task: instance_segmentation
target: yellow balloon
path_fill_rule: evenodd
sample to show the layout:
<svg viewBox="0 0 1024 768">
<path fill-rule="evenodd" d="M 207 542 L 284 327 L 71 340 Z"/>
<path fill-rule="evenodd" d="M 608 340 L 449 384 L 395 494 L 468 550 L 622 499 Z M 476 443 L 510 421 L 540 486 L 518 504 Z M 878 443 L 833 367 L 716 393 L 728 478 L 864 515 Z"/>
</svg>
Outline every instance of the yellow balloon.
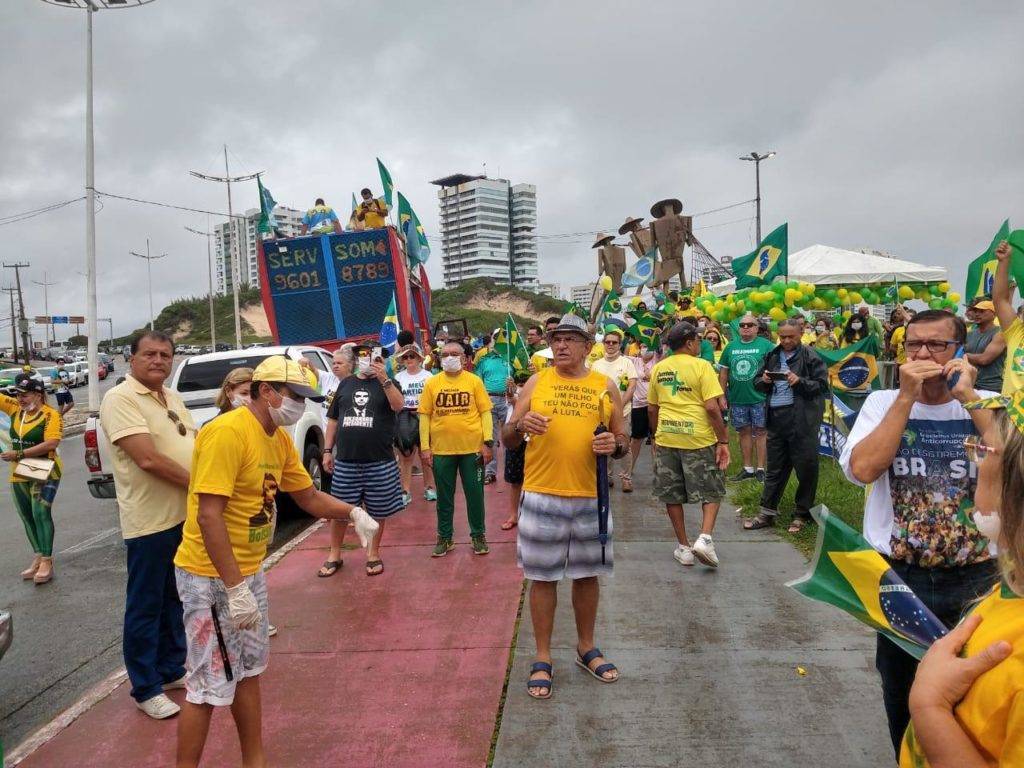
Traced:
<svg viewBox="0 0 1024 768">
<path fill-rule="evenodd" d="M 850 292 L 848 296 L 852 304 L 859 304 L 862 300 L 862 295 L 858 292 Z"/>
<path fill-rule="evenodd" d="M 725 308 L 725 301 L 719 298 L 714 304 L 714 309 L 719 312 Z"/>
<path fill-rule="evenodd" d="M 920 289 L 916 294 L 916 299 L 927 302 L 931 299 L 931 295 L 927 289 Z"/>
<path fill-rule="evenodd" d="M 947 293 L 950 289 L 950 284 L 946 281 L 939 283 L 938 287 L 939 291 L 943 293 Z"/>
<path fill-rule="evenodd" d="M 837 290 L 837 296 L 841 299 L 846 299 L 848 295 L 848 292 L 846 288 L 841 288 Z"/>
<path fill-rule="evenodd" d="M 904 285 L 899 287 L 899 297 L 906 300 L 913 299 L 915 294 L 912 288 L 908 286 Z"/>
<path fill-rule="evenodd" d="M 599 284 L 602 289 L 607 292 L 611 291 L 613 287 L 613 282 L 611 277 L 607 274 L 603 274 L 599 280 Z"/>
<path fill-rule="evenodd" d="M 949 293 L 947 298 L 951 301 L 958 304 L 961 300 L 961 295 L 956 292 Z"/>
<path fill-rule="evenodd" d="M 769 315 L 772 320 L 780 321 L 786 318 L 786 314 L 785 311 L 778 307 L 772 307 L 769 311 Z"/>
</svg>

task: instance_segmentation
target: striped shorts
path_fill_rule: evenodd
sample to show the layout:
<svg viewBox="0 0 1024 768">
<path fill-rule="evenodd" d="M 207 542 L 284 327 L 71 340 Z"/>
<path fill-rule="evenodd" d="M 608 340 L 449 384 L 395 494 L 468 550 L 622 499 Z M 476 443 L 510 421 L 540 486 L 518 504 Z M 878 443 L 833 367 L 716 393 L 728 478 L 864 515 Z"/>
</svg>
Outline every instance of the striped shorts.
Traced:
<svg viewBox="0 0 1024 768">
<path fill-rule="evenodd" d="M 523 569 L 525 578 L 537 581 L 558 581 L 563 578 L 577 579 L 611 574 L 613 565 L 612 522 L 610 516 L 608 523 L 608 541 L 604 548 L 604 558 L 602 562 L 602 547 L 599 540 L 599 529 L 596 498 L 565 497 L 527 491 L 523 493 L 520 502 L 517 545 L 517 563 Z"/>
<path fill-rule="evenodd" d="M 331 489 L 331 495 L 349 504 L 360 506 L 373 518 L 386 518 L 404 509 L 403 494 L 398 465 L 394 459 L 377 462 L 362 463 L 335 461 Z"/>
</svg>

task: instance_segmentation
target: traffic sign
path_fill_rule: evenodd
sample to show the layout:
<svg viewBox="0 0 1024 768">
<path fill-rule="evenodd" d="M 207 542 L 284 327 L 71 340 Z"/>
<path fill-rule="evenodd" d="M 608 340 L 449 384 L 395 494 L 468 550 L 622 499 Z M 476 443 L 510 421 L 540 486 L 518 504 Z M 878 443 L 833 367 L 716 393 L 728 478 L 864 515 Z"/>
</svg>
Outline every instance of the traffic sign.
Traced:
<svg viewBox="0 0 1024 768">
<path fill-rule="evenodd" d="M 85 316 L 68 316 L 67 321 L 68 323 L 77 324 L 85 324 Z"/>
<path fill-rule="evenodd" d="M 51 324 L 51 320 L 50 316 L 35 316 L 34 321 L 37 324 L 42 324 L 46 325 Z"/>
<path fill-rule="evenodd" d="M 51 324 L 68 324 L 70 321 L 68 316 L 63 316 L 55 315 L 51 317 Z"/>
</svg>

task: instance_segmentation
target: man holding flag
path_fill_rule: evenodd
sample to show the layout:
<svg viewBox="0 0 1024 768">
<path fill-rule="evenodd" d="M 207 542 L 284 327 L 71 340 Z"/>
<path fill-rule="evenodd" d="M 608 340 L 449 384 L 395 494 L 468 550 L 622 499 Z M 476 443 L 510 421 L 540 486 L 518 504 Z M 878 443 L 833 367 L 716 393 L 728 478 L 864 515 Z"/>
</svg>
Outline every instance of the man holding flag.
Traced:
<svg viewBox="0 0 1024 768">
<path fill-rule="evenodd" d="M 1015 254 L 1009 243 L 1004 240 L 996 247 L 995 254 L 997 262 L 993 288 L 993 299 L 996 313 L 999 319 L 1006 347 L 1002 389 L 1002 393 L 1010 395 L 1024 387 L 1024 323 L 1013 310 L 1012 301 L 1012 292 L 1009 281 L 1010 273 L 1013 266 L 1012 261 L 1024 260 L 1019 254 Z"/>
</svg>

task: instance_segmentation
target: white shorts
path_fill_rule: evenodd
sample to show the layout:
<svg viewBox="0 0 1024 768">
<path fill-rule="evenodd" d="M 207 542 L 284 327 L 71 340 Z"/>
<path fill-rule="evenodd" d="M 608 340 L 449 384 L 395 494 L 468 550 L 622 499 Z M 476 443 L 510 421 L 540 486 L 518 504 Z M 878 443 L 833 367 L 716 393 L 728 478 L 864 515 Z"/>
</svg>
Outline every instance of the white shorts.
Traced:
<svg viewBox="0 0 1024 768">
<path fill-rule="evenodd" d="M 269 661 L 268 608 L 266 582 L 262 571 L 244 578 L 256 599 L 262 614 L 262 621 L 251 629 L 239 630 L 230 617 L 225 586 L 220 579 L 197 575 L 175 567 L 177 589 L 182 605 L 187 647 L 186 662 L 186 698 L 189 703 L 228 706 L 233 703 L 237 683 L 244 678 L 257 676 L 265 670 Z M 223 644 L 222 650 L 214 622 L 215 608 Z M 232 679 L 228 679 L 227 672 L 230 667 Z"/>
</svg>

